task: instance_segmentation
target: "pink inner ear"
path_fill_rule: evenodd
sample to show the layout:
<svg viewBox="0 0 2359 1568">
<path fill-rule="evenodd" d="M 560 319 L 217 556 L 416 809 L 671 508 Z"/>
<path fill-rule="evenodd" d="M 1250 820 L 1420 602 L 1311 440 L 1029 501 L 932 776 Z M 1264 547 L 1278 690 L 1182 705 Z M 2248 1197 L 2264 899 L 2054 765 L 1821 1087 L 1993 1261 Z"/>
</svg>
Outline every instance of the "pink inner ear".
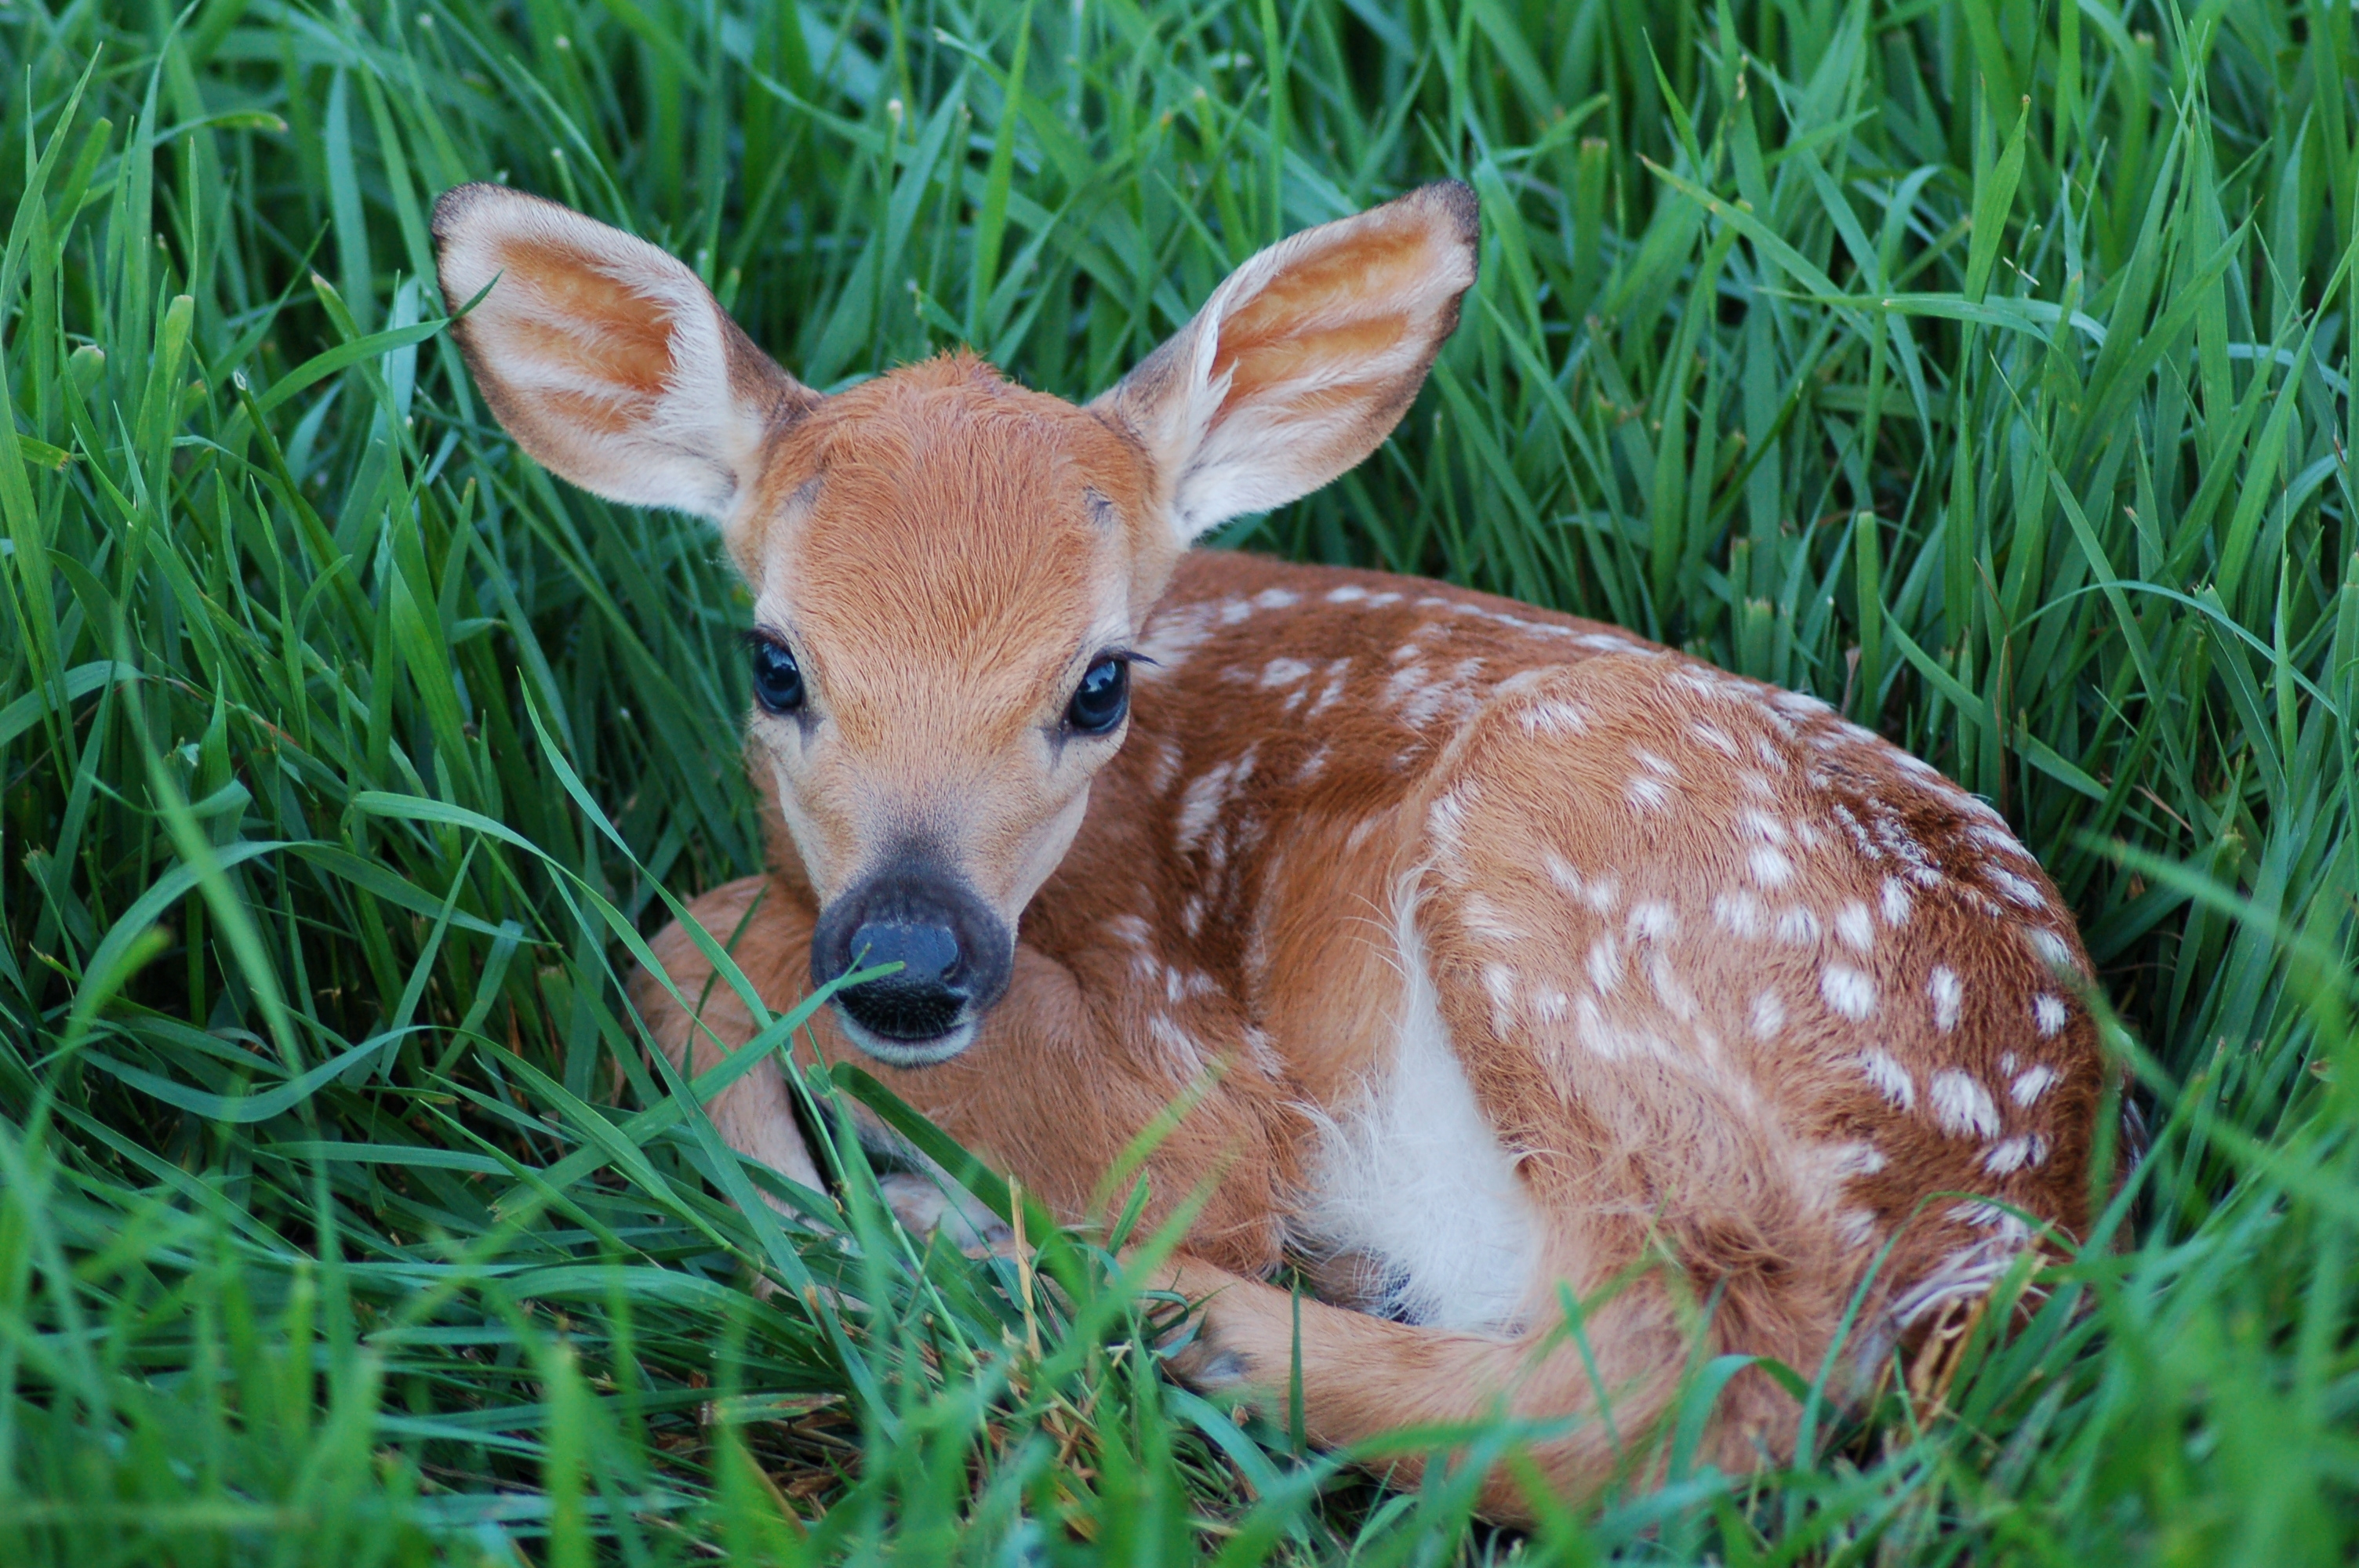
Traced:
<svg viewBox="0 0 2359 1568">
<path fill-rule="evenodd" d="M 1428 283 L 1436 267 L 1436 251 L 1428 224 L 1409 221 L 1368 232 L 1288 265 L 1253 297 L 1222 321 L 1213 373 L 1233 372 L 1232 401 L 1315 368 L 1335 375 L 1353 359 L 1382 353 L 1419 330 L 1419 305 L 1430 303 Z"/>
<path fill-rule="evenodd" d="M 569 247 L 527 239 L 512 239 L 501 247 L 501 263 L 507 278 L 523 286 L 515 308 L 498 312 L 501 327 L 516 335 L 527 352 L 560 362 L 595 379 L 616 383 L 616 390 L 651 398 L 662 392 L 673 371 L 669 319 L 659 304 L 612 276 L 589 257 Z M 500 303 L 496 288 L 484 306 L 496 309 Z"/>
</svg>

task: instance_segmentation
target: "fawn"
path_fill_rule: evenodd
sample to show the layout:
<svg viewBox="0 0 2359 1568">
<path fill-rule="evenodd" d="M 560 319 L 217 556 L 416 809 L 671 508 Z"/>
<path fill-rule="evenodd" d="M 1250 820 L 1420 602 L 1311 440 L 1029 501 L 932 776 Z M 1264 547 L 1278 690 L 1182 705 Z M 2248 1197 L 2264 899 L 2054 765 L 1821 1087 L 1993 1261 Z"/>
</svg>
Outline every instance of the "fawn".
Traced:
<svg viewBox="0 0 2359 1568">
<path fill-rule="evenodd" d="M 1166 1281 L 1205 1304 L 1180 1375 L 1238 1398 L 1289 1386 L 1298 1302 L 1265 1278 L 1290 1260 L 1318 1285 L 1298 1306 L 1301 1409 L 1316 1443 L 1493 1413 L 1578 1417 L 1533 1451 L 1550 1484 L 1578 1497 L 1607 1484 L 1670 1403 L 1694 1346 L 1776 1357 L 1808 1377 L 1836 1352 L 1854 1390 L 1943 1314 L 2085 1226 L 2103 1065 L 2073 920 L 1996 812 L 1817 700 L 1735 676 L 1610 627 L 1428 581 L 1186 549 L 1210 527 L 1316 490 L 1371 453 L 1412 402 L 1477 273 L 1475 199 L 1449 181 L 1285 240 L 1241 265 L 1179 333 L 1086 407 L 1018 387 L 965 352 L 937 357 L 822 397 L 768 360 L 672 256 L 558 205 L 481 183 L 446 193 L 433 222 L 459 343 L 493 410 L 528 454 L 593 493 L 709 519 L 752 589 L 750 767 L 766 802 L 772 866 L 690 906 L 775 1008 L 866 960 L 902 969 L 841 992 L 813 1029 L 822 1055 L 871 1057 L 892 1089 L 1077 1221 L 1117 1152 L 1191 1085 L 1201 1096 L 1149 1159 L 1155 1214 L 1209 1189 Z M 634 998 L 663 1048 L 699 1070 L 751 1036 L 746 1011 L 676 925 L 653 944 L 673 989 L 640 975 Z M 734 1148 L 817 1186 L 780 1074 L 764 1065 L 710 1107 Z M 1789 1454 L 1797 1405 L 1757 1368 L 1723 1392 L 1703 1452 L 1728 1467 Z M 1496 1474 L 1483 1504 L 1511 1519 L 1526 1507 Z"/>
</svg>

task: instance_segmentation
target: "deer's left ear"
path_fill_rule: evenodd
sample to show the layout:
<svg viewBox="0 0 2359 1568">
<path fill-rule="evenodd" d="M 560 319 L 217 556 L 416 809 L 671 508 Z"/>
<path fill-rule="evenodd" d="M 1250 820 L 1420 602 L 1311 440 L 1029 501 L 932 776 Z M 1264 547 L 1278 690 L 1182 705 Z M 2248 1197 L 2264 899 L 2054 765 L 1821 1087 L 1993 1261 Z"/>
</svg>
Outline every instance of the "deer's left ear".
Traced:
<svg viewBox="0 0 2359 1568">
<path fill-rule="evenodd" d="M 1403 416 L 1459 318 L 1460 299 L 1476 278 L 1477 200 L 1466 184 L 1445 181 L 1425 186 L 1381 207 L 1291 236 L 1248 260 L 1223 283 L 1194 319 L 1091 406 L 1125 425 L 1147 449 L 1182 545 L 1230 518 L 1278 506 L 1328 483 L 1372 452 Z"/>
</svg>

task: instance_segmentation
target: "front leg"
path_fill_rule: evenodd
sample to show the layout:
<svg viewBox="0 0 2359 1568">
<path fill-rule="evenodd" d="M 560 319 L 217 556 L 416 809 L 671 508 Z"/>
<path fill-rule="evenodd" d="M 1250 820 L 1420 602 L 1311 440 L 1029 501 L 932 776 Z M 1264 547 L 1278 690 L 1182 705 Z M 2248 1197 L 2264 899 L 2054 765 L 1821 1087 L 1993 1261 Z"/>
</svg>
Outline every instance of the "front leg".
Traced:
<svg viewBox="0 0 2359 1568">
<path fill-rule="evenodd" d="M 1194 1100 L 1147 1157 L 1144 1169 L 1151 1187 L 1145 1220 L 1151 1228 L 1200 1192 L 1205 1199 L 1190 1229 L 1190 1249 L 1237 1273 L 1265 1274 L 1278 1262 L 1283 1177 L 1277 1155 L 1279 1098 L 1272 1085 L 1234 1061 L 1222 1076 L 1195 1086 L 1177 1085 L 1120 1030 L 1121 1007 L 1094 1005 L 1065 967 L 1018 942 L 1009 987 L 965 1052 L 946 1062 L 913 1068 L 893 1068 L 852 1047 L 827 1011 L 813 1019 L 810 1032 L 823 1059 L 857 1064 L 968 1150 L 1020 1182 L 1068 1224 L 1090 1221 L 1106 1177 L 1138 1134 L 1185 1096 Z M 690 903 L 688 912 L 734 960 L 772 1011 L 788 1009 L 808 993 L 813 913 L 779 881 L 758 876 L 726 884 Z M 635 976 L 631 995 L 661 1048 L 692 1076 L 754 1036 L 752 1018 L 678 924 L 663 931 L 650 946 L 688 1009 L 649 974 Z M 821 1184 L 776 1061 L 762 1062 L 709 1105 L 716 1127 L 729 1144 L 797 1181 Z M 923 1227 L 923 1195 L 911 1190 L 909 1218 Z M 882 1131 L 861 1111 L 864 1132 Z"/>
<path fill-rule="evenodd" d="M 756 1032 L 752 1017 L 734 988 L 720 975 L 677 921 L 654 937 L 649 947 L 683 1003 L 645 968 L 633 973 L 629 998 L 660 1048 L 691 1079 L 744 1045 Z M 725 884 L 690 903 L 687 912 L 734 961 L 772 1011 L 793 1004 L 806 988 L 790 983 L 799 967 L 807 968 L 812 914 L 770 879 L 757 875 Z M 761 1061 L 706 1105 L 716 1129 L 729 1145 L 789 1179 L 819 1191 L 825 1187 L 798 1124 L 789 1090 L 775 1055 Z"/>
</svg>

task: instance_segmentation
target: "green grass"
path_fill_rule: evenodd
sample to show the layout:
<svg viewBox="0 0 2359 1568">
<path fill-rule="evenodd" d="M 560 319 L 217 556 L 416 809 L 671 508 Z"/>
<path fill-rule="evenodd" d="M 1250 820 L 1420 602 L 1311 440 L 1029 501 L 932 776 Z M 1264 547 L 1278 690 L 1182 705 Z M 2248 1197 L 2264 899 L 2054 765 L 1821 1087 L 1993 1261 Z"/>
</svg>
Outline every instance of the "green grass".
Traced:
<svg viewBox="0 0 2359 1568">
<path fill-rule="evenodd" d="M 2352 1022 L 2359 779 L 2359 406 L 2351 396 L 2359 181 L 2359 30 L 2346 4 L 1734 3 L 1707 12 L 1630 0 L 1108 0 L 1018 7 L 962 0 L 553 0 L 304 9 L 272 0 L 5 0 L 0 22 L 0 1562 L 29 1563 L 995 1562 L 2330 1563 L 2359 1552 L 2359 1039 Z M 1469 1526 L 1462 1484 L 1392 1495 L 1158 1380 L 1100 1254 L 1060 1243 L 1035 1274 L 911 1246 L 842 1151 L 844 1215 L 780 1221 L 637 1040 L 618 981 L 676 898 L 756 866 L 758 824 L 736 760 L 745 600 L 699 524 L 607 508 L 547 479 L 502 438 L 439 330 L 424 215 L 446 185 L 504 177 L 675 247 L 784 363 L 826 387 L 962 341 L 1057 393 L 1101 389 L 1260 243 L 1448 172 L 1484 197 L 1484 280 L 1422 402 L 1364 470 L 1228 542 L 1441 575 L 1608 619 L 1835 701 L 2000 805 L 2078 908 L 2157 1140 L 2113 1230 L 2011 1340 L 1975 1331 L 1947 1389 L 1888 1395 L 1868 1426 L 1822 1426 L 1804 1465 L 1758 1480 L 1683 1472 L 1526 1541 Z"/>
</svg>

